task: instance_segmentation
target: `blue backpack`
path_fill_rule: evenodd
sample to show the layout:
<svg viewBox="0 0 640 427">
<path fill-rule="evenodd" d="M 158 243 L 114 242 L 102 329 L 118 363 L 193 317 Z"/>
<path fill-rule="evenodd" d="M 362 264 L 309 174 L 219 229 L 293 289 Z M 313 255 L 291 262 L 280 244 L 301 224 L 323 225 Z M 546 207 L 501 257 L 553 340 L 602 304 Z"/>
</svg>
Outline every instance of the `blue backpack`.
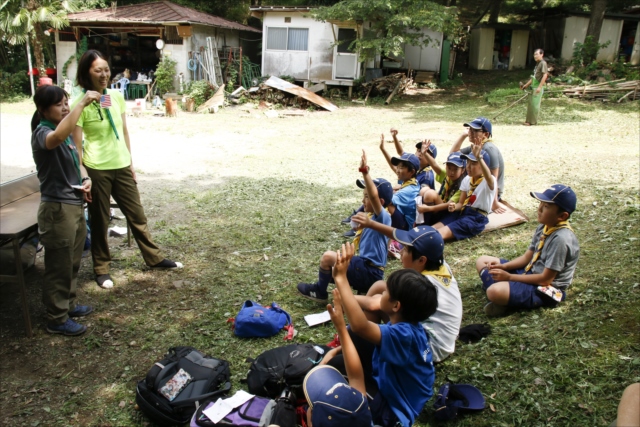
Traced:
<svg viewBox="0 0 640 427">
<path fill-rule="evenodd" d="M 292 339 L 294 330 L 290 315 L 274 302 L 268 307 L 263 306 L 253 301 L 247 300 L 242 306 L 235 319 L 234 331 L 236 336 L 247 338 L 252 337 L 269 337 L 275 335 L 284 328 L 289 332 L 284 340 Z"/>
</svg>

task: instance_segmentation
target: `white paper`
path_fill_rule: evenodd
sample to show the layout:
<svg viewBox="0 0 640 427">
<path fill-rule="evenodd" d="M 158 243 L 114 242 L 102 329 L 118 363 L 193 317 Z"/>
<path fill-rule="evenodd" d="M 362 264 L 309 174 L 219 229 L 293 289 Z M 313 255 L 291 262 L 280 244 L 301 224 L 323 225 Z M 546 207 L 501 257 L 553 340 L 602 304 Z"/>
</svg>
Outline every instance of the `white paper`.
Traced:
<svg viewBox="0 0 640 427">
<path fill-rule="evenodd" d="M 418 195 L 415 200 L 416 202 L 416 214 L 417 212 L 416 219 L 416 224 L 423 224 L 424 222 L 424 214 L 417 211 L 417 207 L 423 205 L 422 196 Z"/>
<path fill-rule="evenodd" d="M 203 413 L 214 423 L 218 423 L 227 415 L 235 409 L 255 396 L 239 389 L 231 398 L 217 400 L 212 406 L 204 410 Z"/>
<path fill-rule="evenodd" d="M 128 228 L 124 227 L 115 226 L 108 229 L 109 233 L 107 233 L 111 236 L 117 236 L 117 237 L 125 235 L 127 231 L 127 229 Z"/>
<path fill-rule="evenodd" d="M 330 315 L 328 311 L 323 311 L 325 312 L 314 314 L 312 314 L 304 316 L 304 318 L 306 322 L 309 326 L 314 326 L 320 324 L 325 323 L 331 320 Z"/>
</svg>

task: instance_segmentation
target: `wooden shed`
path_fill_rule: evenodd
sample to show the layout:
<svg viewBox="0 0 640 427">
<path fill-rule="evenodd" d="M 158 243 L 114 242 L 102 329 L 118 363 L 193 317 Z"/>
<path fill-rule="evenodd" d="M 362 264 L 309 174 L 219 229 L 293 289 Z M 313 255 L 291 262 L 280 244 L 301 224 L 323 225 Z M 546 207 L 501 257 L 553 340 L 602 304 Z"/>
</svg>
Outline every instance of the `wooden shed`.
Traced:
<svg viewBox="0 0 640 427">
<path fill-rule="evenodd" d="M 505 69 L 511 70 L 525 68 L 527 61 L 527 53 L 530 28 L 523 25 L 497 24 L 481 24 L 472 28 L 470 40 L 469 61 L 469 68 L 480 70 Z"/>
</svg>

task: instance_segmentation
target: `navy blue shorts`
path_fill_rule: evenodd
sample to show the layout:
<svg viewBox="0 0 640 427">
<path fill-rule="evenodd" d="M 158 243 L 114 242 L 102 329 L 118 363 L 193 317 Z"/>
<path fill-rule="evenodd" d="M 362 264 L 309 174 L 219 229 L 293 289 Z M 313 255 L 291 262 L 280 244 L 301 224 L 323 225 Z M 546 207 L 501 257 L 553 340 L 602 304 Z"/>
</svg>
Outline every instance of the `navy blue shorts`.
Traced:
<svg viewBox="0 0 640 427">
<path fill-rule="evenodd" d="M 550 297 L 537 291 L 537 285 L 533 285 L 521 282 L 513 281 L 509 281 L 509 298 L 508 307 L 524 308 L 553 307 L 557 306 L 557 302 Z M 488 269 L 483 269 L 480 275 L 485 292 L 492 284 L 496 283 L 490 274 Z M 527 274 L 523 268 L 519 269 L 507 271 L 512 274 Z M 505 259 L 500 259 L 501 265 L 509 261 Z M 565 300 L 565 292 L 561 291 L 563 295 L 562 300 Z"/>
<path fill-rule="evenodd" d="M 370 264 L 369 261 L 358 256 L 353 256 L 350 262 L 347 272 L 347 279 L 351 287 L 361 293 L 366 293 L 375 282 L 383 279 L 384 274 L 383 270 Z M 331 283 L 335 283 L 332 277 L 331 279 Z"/>
<path fill-rule="evenodd" d="M 405 217 L 400 211 L 396 206 L 396 208 L 394 212 L 391 216 L 391 227 L 402 230 L 408 230 L 412 227 L 408 224 Z"/>
<path fill-rule="evenodd" d="M 444 217 L 441 221 L 445 226 L 448 226 L 456 240 L 461 240 L 476 236 L 482 232 L 489 221 L 487 216 L 482 214 L 471 208 L 465 208 L 458 216 L 452 215 Z"/>
</svg>

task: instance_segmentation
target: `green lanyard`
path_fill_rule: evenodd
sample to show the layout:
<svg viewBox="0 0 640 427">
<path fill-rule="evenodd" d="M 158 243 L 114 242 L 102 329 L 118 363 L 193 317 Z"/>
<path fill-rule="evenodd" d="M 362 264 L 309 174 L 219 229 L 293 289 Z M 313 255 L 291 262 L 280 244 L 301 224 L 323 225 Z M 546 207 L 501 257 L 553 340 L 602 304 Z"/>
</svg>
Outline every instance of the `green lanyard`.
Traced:
<svg viewBox="0 0 640 427">
<path fill-rule="evenodd" d="M 112 129 L 117 140 L 119 140 L 119 136 L 109 108 L 105 108 L 104 110 L 105 110 L 108 120 Z M 101 109 L 103 108 L 98 105 L 97 104 L 98 111 L 100 115 L 101 119 L 102 119 Z M 106 89 L 105 88 L 103 91 L 103 95 L 108 93 Z M 83 89 L 83 93 L 86 93 L 87 89 Z"/>
<path fill-rule="evenodd" d="M 76 170 L 78 174 L 79 181 L 81 182 L 82 180 L 80 168 L 80 164 L 78 155 L 76 147 L 72 143 L 70 137 L 67 137 L 64 142 L 64 143 L 71 151 L 72 156 Z M 46 127 L 55 130 L 56 126 L 52 122 L 42 119 L 37 127 Z"/>
</svg>

